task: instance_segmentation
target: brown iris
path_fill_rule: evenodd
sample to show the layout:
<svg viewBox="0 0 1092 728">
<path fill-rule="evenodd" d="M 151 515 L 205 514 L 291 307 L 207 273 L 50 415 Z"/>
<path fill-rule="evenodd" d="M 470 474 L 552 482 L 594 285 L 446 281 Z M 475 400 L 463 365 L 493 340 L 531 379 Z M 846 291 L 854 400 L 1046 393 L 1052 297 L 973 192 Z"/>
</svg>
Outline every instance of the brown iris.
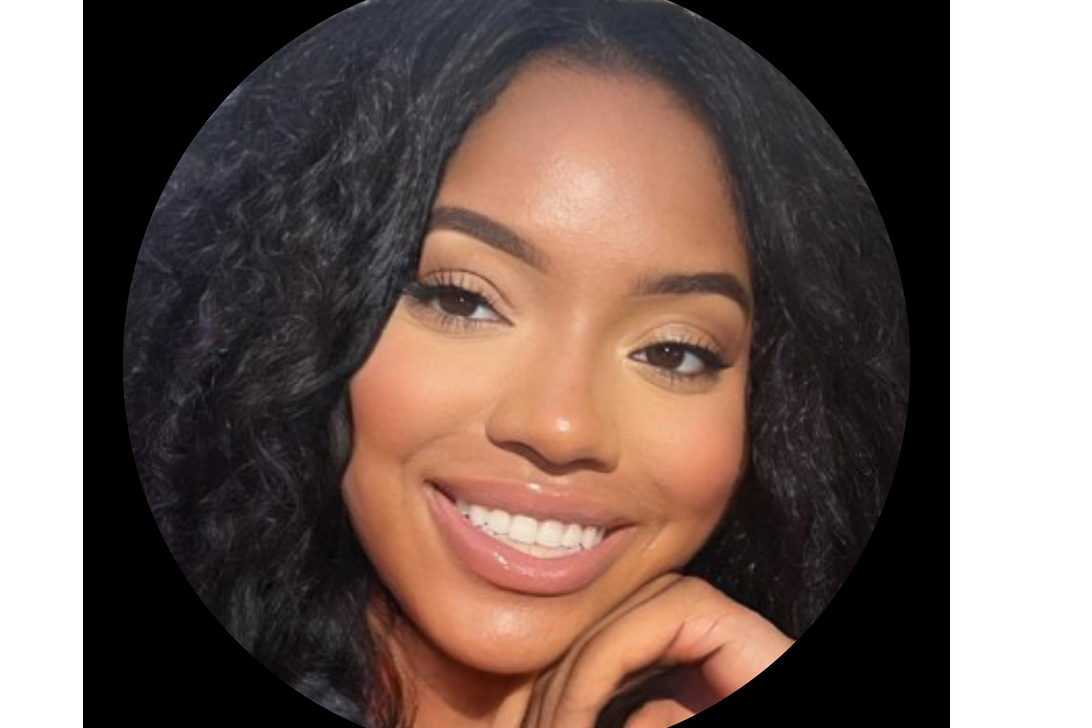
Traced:
<svg viewBox="0 0 1092 728">
<path fill-rule="evenodd" d="M 661 344 L 650 347 L 646 351 L 646 359 L 649 364 L 667 369 L 675 369 L 681 365 L 686 354 L 685 349 L 675 344 Z"/>
<path fill-rule="evenodd" d="M 483 302 L 480 296 L 456 287 L 445 287 L 436 292 L 435 299 L 440 308 L 446 313 L 450 315 L 469 318 Z"/>
</svg>

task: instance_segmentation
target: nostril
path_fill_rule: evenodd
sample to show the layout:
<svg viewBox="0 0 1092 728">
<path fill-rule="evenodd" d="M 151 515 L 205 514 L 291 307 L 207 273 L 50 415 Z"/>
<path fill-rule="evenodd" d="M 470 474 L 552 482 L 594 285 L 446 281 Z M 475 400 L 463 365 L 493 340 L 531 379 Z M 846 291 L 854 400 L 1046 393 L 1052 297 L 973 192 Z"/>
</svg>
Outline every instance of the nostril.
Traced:
<svg viewBox="0 0 1092 728">
<path fill-rule="evenodd" d="M 559 477 L 582 471 L 609 472 L 614 469 L 615 465 L 607 460 L 594 457 L 563 458 L 555 454 L 549 456 L 522 442 L 508 441 L 510 442 L 494 441 L 495 446 L 518 455 L 534 465 L 537 470 L 544 474 L 554 477 Z"/>
<path fill-rule="evenodd" d="M 618 454 L 617 432 L 612 420 L 602 415 L 608 404 L 599 400 L 605 396 L 602 390 L 590 391 L 561 385 L 545 387 L 539 382 L 525 383 L 520 379 L 510 391 L 504 391 L 489 413 L 484 424 L 485 434 L 493 444 L 521 455 L 545 472 L 566 473 L 582 470 L 608 471 L 615 467 Z"/>
</svg>

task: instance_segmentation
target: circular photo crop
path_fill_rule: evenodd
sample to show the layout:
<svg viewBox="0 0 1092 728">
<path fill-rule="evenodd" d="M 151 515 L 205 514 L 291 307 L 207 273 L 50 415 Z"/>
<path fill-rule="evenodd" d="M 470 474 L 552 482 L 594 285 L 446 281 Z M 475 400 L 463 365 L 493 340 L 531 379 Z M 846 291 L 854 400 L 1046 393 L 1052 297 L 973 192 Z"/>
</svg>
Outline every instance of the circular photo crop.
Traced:
<svg viewBox="0 0 1092 728">
<path fill-rule="evenodd" d="M 847 579 L 880 516 L 900 456 L 909 392 L 909 331 L 900 274 L 884 222 L 858 167 L 823 117 L 785 77 L 746 44 L 690 11 L 662 0 L 368 0 L 316 26 L 269 59 L 223 102 L 180 160 L 152 216 L 135 265 L 125 322 L 123 391 L 133 456 L 155 523 L 186 580 L 222 627 L 270 673 L 337 715 L 368 728 L 576 728 L 673 726 L 729 697 L 791 651 Z"/>
</svg>

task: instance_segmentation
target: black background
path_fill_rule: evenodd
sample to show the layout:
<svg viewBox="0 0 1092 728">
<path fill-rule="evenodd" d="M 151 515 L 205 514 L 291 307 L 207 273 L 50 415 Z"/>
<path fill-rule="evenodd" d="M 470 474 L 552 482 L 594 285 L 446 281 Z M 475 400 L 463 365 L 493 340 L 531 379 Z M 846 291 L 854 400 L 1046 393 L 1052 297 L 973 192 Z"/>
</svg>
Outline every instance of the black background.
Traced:
<svg viewBox="0 0 1092 728">
<path fill-rule="evenodd" d="M 173 168 L 199 129 L 221 102 L 257 66 L 285 44 L 345 6 L 326 3 L 210 3 L 147 4 L 130 11 L 107 5 L 86 17 L 86 245 L 90 299 L 109 293 L 110 308 L 91 306 L 105 321 L 106 342 L 120 329 L 133 261 L 151 212 Z M 133 468 L 120 396 L 106 396 L 101 411 L 92 407 L 90 465 L 104 457 L 107 478 L 88 478 L 85 532 L 98 548 L 88 550 L 85 581 L 85 698 L 95 712 L 126 717 L 125 723 L 179 725 L 349 725 L 296 694 L 265 671 L 221 629 L 185 583 L 155 528 Z M 945 549 L 935 547 L 936 525 L 923 522 L 921 511 L 945 502 L 934 468 L 912 467 L 927 457 L 915 446 L 916 412 L 912 407 L 898 475 L 876 531 L 852 576 L 820 619 L 772 670 L 690 724 L 717 725 L 755 718 L 773 723 L 834 720 L 849 726 L 893 718 L 906 720 L 925 711 L 924 695 L 939 691 L 931 659 L 939 639 L 940 594 L 934 580 Z M 912 264 L 909 257 L 938 249 L 938 231 L 923 230 L 941 183 L 929 176 L 939 165 L 937 118 L 945 109 L 939 75 L 926 76 L 929 49 L 940 46 L 940 29 L 929 34 L 921 18 L 894 20 L 845 11 L 804 14 L 781 6 L 762 12 L 736 7 L 728 11 L 691 8 L 751 45 L 799 87 L 830 123 L 856 161 L 880 206 L 899 258 L 912 323 L 921 322 L 913 294 L 931 274 L 928 266 Z"/>
</svg>

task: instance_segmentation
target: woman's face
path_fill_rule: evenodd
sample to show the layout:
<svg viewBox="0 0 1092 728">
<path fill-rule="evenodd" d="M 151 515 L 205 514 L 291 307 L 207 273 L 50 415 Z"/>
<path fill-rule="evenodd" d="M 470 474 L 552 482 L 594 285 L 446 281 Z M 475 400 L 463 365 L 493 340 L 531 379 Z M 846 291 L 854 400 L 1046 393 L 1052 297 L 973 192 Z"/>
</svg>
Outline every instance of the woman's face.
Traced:
<svg viewBox="0 0 1092 728">
<path fill-rule="evenodd" d="M 712 137 L 667 89 L 646 79 L 538 64 L 525 69 L 470 131 L 447 167 L 421 254 L 418 283 L 399 303 L 372 354 L 350 383 L 355 440 L 343 487 L 345 500 L 364 548 L 429 650 L 479 670 L 512 675 L 541 669 L 564 653 L 577 636 L 645 582 L 685 564 L 702 546 L 725 510 L 746 458 L 745 408 L 751 334 L 749 267 L 741 232 Z"/>
</svg>

